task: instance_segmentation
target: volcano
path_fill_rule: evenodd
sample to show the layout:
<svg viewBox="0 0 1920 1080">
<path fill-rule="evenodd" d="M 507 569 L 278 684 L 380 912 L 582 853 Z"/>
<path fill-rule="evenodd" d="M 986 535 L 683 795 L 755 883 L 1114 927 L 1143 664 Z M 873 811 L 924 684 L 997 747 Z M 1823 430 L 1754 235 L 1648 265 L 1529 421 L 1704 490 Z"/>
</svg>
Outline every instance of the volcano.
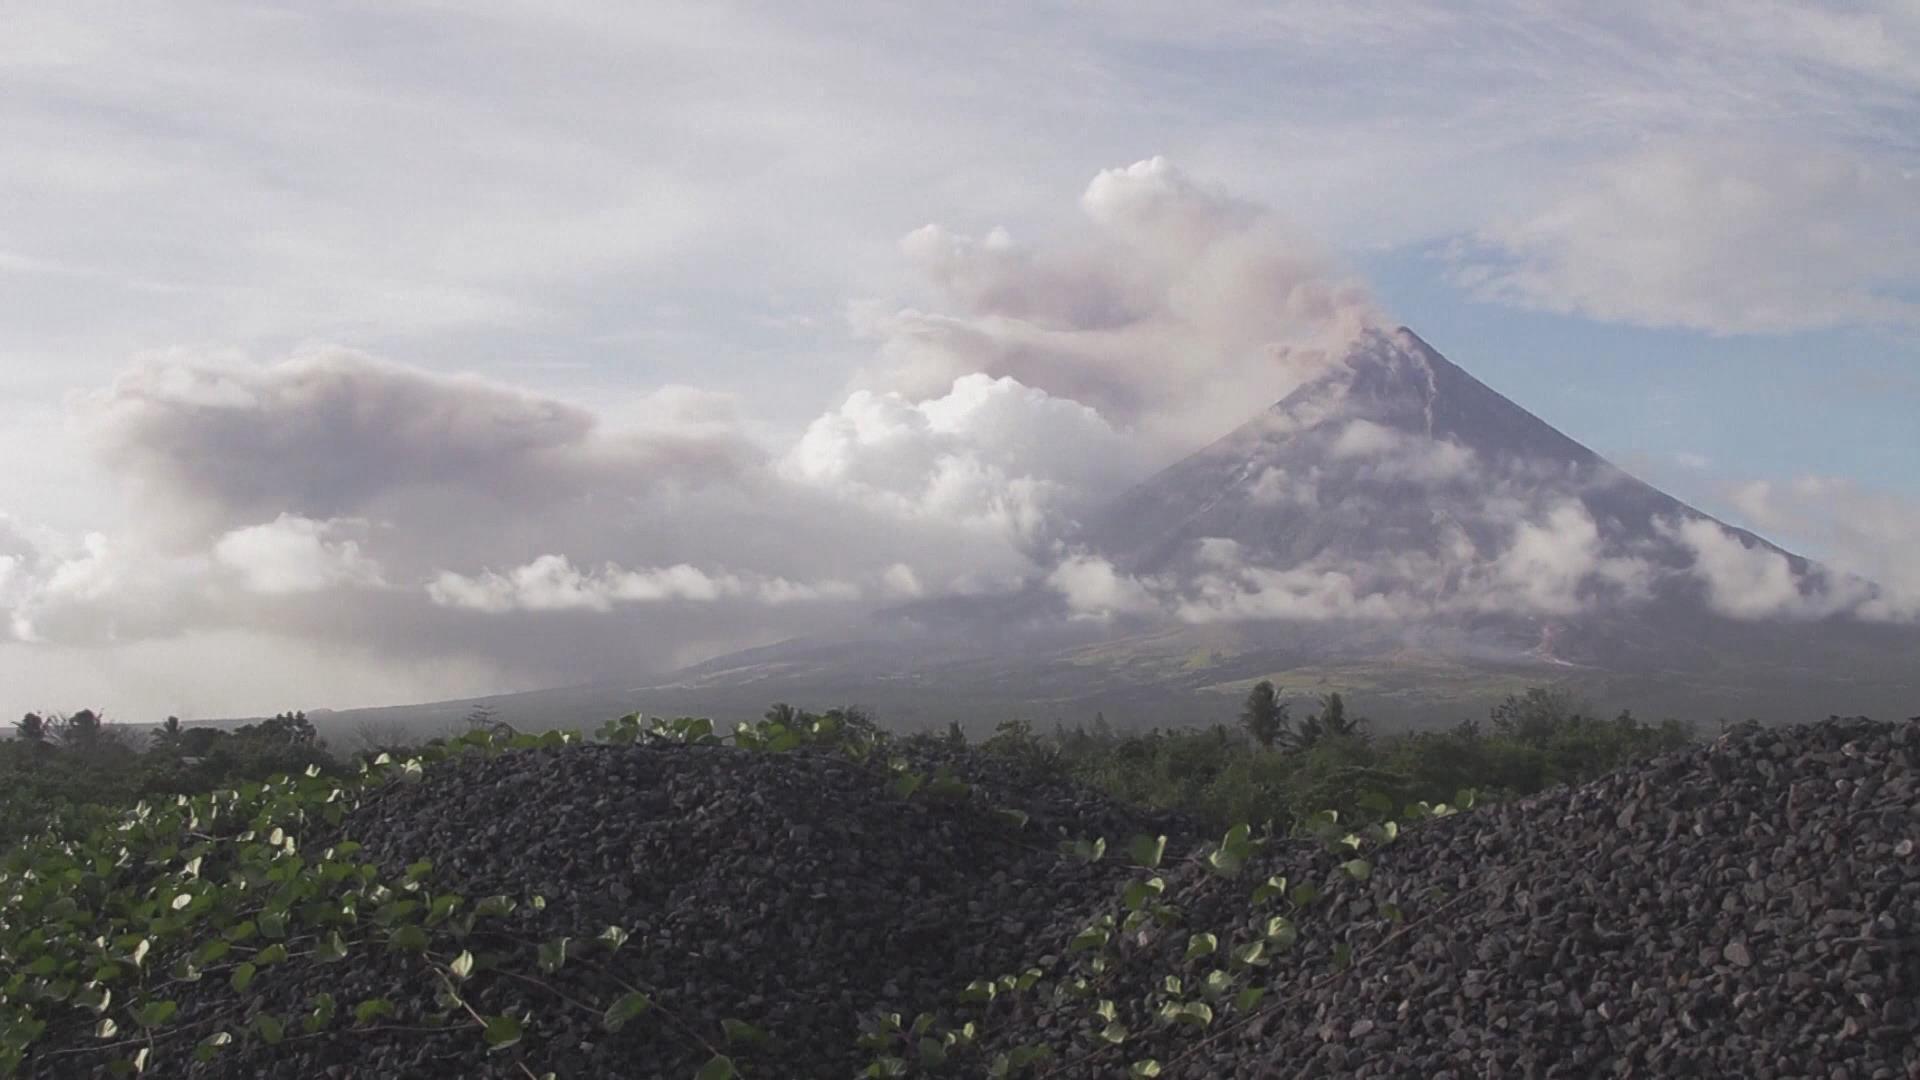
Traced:
<svg viewBox="0 0 1920 1080">
<path fill-rule="evenodd" d="M 1236 429 L 1115 498 L 1068 535 L 1050 572 L 1009 595 L 934 598 L 878 613 L 860 630 L 746 650 L 662 678 L 485 699 L 498 718 L 530 726 L 595 722 L 625 711 L 752 717 L 772 701 L 867 704 L 903 728 L 956 720 L 977 725 L 1008 716 L 1072 723 L 1103 712 L 1111 723 L 1142 725 L 1230 719 L 1251 684 L 1269 678 L 1297 697 L 1340 690 L 1379 722 L 1419 726 L 1481 715 L 1490 701 L 1531 686 L 1560 685 L 1599 708 L 1695 719 L 1789 720 L 1834 714 L 1904 716 L 1920 710 L 1920 630 L 1858 617 L 1875 589 L 1722 522 L 1642 482 L 1472 377 L 1406 328 L 1366 330 L 1341 360 Z M 341 718 L 456 720 L 477 701 Z"/>
</svg>

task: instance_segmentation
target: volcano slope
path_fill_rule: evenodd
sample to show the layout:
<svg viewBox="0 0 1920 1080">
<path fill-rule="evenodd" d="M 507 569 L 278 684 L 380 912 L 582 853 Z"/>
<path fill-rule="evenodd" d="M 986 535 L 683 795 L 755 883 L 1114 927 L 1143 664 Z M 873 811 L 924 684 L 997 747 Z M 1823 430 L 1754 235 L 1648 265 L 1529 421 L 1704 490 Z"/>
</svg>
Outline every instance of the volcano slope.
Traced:
<svg viewBox="0 0 1920 1080">
<path fill-rule="evenodd" d="M 138 1065 L 155 1076 L 966 1077 L 1595 1076 L 1920 1077 L 1920 773 L 1920 725 L 1837 720 L 1787 729 L 1738 728 L 1712 744 L 1522 802 L 1364 823 L 1320 821 L 1310 836 L 1264 839 L 1243 829 L 1203 841 L 1180 821 L 1127 809 L 1021 763 L 928 743 L 763 752 L 791 737 L 720 746 L 685 729 L 614 745 L 466 752 L 426 766 L 394 765 L 336 795 L 317 777 L 285 782 L 338 814 L 299 813 L 252 791 L 118 834 L 126 856 L 22 877 L 13 863 L 0 883 L 0 957 L 9 960 L 0 1045 L 23 1045 L 27 1076 L 104 1075 Z M 143 885 L 101 893 L 117 874 Z"/>
</svg>

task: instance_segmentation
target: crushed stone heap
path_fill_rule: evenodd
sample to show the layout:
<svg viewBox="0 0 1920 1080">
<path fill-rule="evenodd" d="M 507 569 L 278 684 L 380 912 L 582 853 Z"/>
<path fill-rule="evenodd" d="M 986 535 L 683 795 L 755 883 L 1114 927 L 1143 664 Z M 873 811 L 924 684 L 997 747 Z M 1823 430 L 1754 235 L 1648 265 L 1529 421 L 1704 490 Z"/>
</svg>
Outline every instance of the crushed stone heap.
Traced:
<svg viewBox="0 0 1920 1080">
<path fill-rule="evenodd" d="M 980 751 L 921 746 L 861 763 L 817 748 L 773 754 L 709 745 L 580 746 L 454 758 L 373 791 L 337 827 L 390 876 L 430 858 L 431 893 L 518 898 L 472 934 L 476 970 L 460 993 L 481 1015 L 528 1015 L 522 1036 L 494 1051 L 459 1014 L 440 1025 L 418 1019 L 445 1010 L 428 955 L 378 948 L 263 970 L 242 992 L 221 976 L 180 987 L 178 1025 L 301 1013 L 323 992 L 342 1003 L 389 1000 L 394 1016 L 234 1042 L 214 1061 L 156 1056 L 148 1076 L 691 1078 L 722 1051 L 749 1078 L 888 1076 L 1211 1077 L 1807 1077 L 1886 1080 L 1920 1079 L 1920 724 L 1837 720 L 1786 729 L 1747 728 L 1583 786 L 1386 830 L 1338 824 L 1319 839 L 1201 838 L 1183 820 L 1142 812 Z M 104 1075 L 104 1065 L 80 1051 L 30 1062 L 32 1076 Z M 611 1032 L 602 1011 L 638 987 L 655 1007 Z M 614 925 L 626 941 L 533 960 L 547 942 L 595 943 Z M 1138 835 L 1168 837 L 1163 860 L 1137 854 Z"/>
<path fill-rule="evenodd" d="M 1902 1080 L 1920 1077 L 1920 725 L 1834 720 L 1784 729 L 1739 728 L 1714 742 L 1570 789 L 1435 820 L 1368 851 L 1365 881 L 1315 843 L 1289 842 L 1255 855 L 1235 880 L 1188 863 L 1165 875 L 1167 897 L 1178 897 L 1181 921 L 1116 953 L 1133 986 L 1106 994 L 1135 1036 L 1114 1053 L 1051 1075 L 1124 1076 L 1124 1062 L 1153 1057 L 1167 1077 L 1716 1077 Z M 1177 997 L 1147 983 L 1164 971 L 1199 979 L 1235 946 L 1260 940 L 1274 912 L 1285 912 L 1299 931 L 1297 946 L 1247 981 L 1269 989 L 1255 1010 L 1220 1009 L 1205 1030 L 1156 1023 L 1152 1010 Z M 1314 884 L 1324 894 L 1303 910 L 1249 904 L 1249 887 L 1274 875 Z M 1206 961 L 1187 960 L 1193 931 L 1215 932 L 1220 948 Z M 1049 1021 L 1091 1029 L 1082 1007 Z"/>
</svg>

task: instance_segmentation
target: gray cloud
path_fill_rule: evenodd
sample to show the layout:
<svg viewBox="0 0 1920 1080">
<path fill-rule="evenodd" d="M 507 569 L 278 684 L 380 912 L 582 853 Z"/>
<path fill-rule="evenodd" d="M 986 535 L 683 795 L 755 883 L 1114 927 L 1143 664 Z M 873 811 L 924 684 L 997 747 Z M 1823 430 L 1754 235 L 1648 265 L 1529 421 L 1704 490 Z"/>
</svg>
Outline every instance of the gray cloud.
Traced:
<svg viewBox="0 0 1920 1080">
<path fill-rule="evenodd" d="M 736 431 L 711 424 L 711 403 L 670 391 L 665 405 L 689 401 L 697 413 L 683 426 L 672 416 L 642 431 L 608 432 L 587 409 L 476 377 L 439 375 L 344 350 L 325 350 L 268 365 L 184 356 L 148 358 L 132 366 L 84 407 L 105 463 L 130 481 L 150 519 L 197 532 L 254 524 L 288 512 L 315 519 L 357 515 L 450 492 L 529 510 L 620 484 L 702 483 L 751 466 L 755 453 Z"/>
<path fill-rule="evenodd" d="M 978 240 L 929 225 L 909 235 L 902 246 L 951 308 L 940 312 L 866 307 L 856 311 L 856 329 L 877 341 L 882 364 L 873 379 L 913 395 L 928 394 L 971 372 L 1005 375 L 1052 394 L 1078 401 L 1157 442 L 1190 442 L 1218 433 L 1222 418 L 1243 414 L 1248 401 L 1276 401 L 1341 354 L 1358 331 L 1381 320 L 1366 288 L 1269 211 L 1204 188 L 1160 157 L 1098 174 L 1080 199 L 1086 225 L 1047 249 L 1027 249 L 999 228 Z"/>
</svg>

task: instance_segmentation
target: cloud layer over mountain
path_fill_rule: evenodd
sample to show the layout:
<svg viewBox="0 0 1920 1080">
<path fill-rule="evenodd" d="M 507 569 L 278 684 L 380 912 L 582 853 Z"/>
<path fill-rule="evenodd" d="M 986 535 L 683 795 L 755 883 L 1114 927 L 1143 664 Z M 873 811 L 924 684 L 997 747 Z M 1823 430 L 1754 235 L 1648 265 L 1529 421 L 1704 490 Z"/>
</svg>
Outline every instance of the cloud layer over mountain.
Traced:
<svg viewBox="0 0 1920 1080">
<path fill-rule="evenodd" d="M 662 669 L 735 648 L 845 624 L 905 599 L 1011 591 L 1038 582 L 1060 594 L 1076 618 L 1404 620 L 1489 611 L 1555 616 L 1641 600 L 1676 577 L 1693 577 L 1728 616 L 1916 618 L 1920 596 L 1913 560 L 1871 526 L 1836 527 L 1830 555 L 1882 583 L 1797 578 L 1783 557 L 1702 521 L 1671 521 L 1667 538 L 1689 565 L 1616 541 L 1546 462 L 1489 459 L 1442 435 L 1410 431 L 1346 409 L 1342 362 L 1350 346 L 1384 320 L 1364 288 L 1267 210 L 1205 187 L 1158 157 L 1094 177 L 1070 226 L 1029 247 L 998 228 L 976 238 L 932 224 L 908 233 L 901 253 L 940 298 L 934 306 L 865 302 L 853 314 L 874 358 L 843 397 L 792 437 L 769 437 L 744 399 L 673 385 L 612 412 L 480 376 L 444 374 L 342 348 L 310 347 L 270 361 L 184 351 L 143 357 L 73 405 L 76 420 L 136 511 L 132 527 L 68 538 L 0 520 L 0 626 L 14 645 L 69 659 L 88 647 L 156 657 L 180 644 L 260 637 L 284 655 L 323 655 L 363 686 L 442 692 L 457 677 L 524 686 Z M 1303 386 L 1324 386 L 1266 425 L 1325 434 L 1324 456 L 1309 469 L 1251 462 L 1234 497 L 1255 510 L 1321 515 L 1361 535 L 1384 506 L 1327 499 L 1335 479 L 1458 511 L 1450 522 L 1372 550 L 1262 551 L 1226 537 L 1201 538 L 1180 570 L 1135 574 L 1074 543 L 1080 525 L 1110 498 L 1259 408 Z M 1783 525 L 1871 495 L 1816 485 L 1746 493 L 1750 514 Z M 1735 306 L 1750 315 L 1770 302 L 1758 293 Z M 1869 508 L 1883 522 L 1907 512 L 1890 504 Z"/>
</svg>

